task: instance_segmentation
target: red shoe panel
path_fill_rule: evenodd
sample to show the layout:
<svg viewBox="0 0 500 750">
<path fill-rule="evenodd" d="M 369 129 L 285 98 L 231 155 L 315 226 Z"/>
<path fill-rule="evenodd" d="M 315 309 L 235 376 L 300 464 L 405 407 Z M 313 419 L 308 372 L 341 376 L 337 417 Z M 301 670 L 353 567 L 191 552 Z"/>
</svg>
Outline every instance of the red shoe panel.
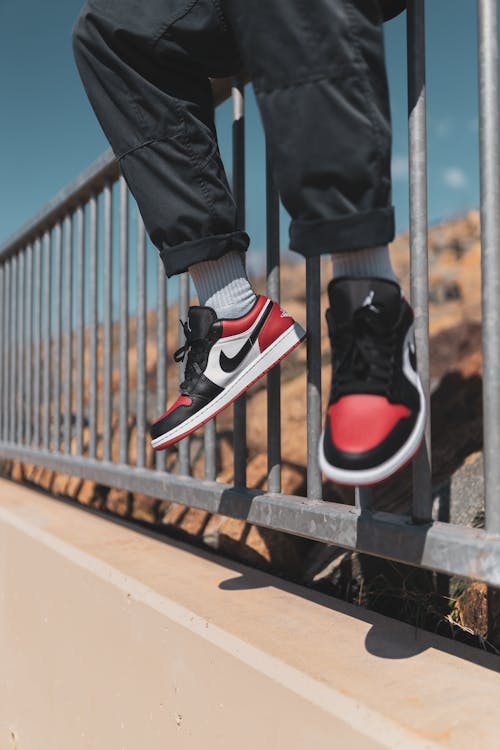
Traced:
<svg viewBox="0 0 500 750">
<path fill-rule="evenodd" d="M 192 404 L 192 400 L 189 396 L 185 395 L 180 395 L 176 401 L 170 407 L 165 413 L 153 422 L 153 424 L 156 424 L 162 420 L 166 417 L 176 409 L 181 406 L 189 406 Z"/>
<path fill-rule="evenodd" d="M 255 321 L 261 312 L 268 300 L 268 298 L 263 295 L 259 295 L 255 304 L 251 310 L 245 315 L 239 318 L 233 319 L 224 319 L 222 322 L 222 336 L 225 337 L 238 334 L 248 329 Z"/>
<path fill-rule="evenodd" d="M 262 352 L 278 339 L 285 331 L 293 325 L 293 318 L 282 310 L 278 303 L 274 302 L 271 312 L 268 318 L 258 336 L 259 349 Z"/>
<path fill-rule="evenodd" d="M 392 404 L 384 396 L 369 394 L 353 394 L 342 397 L 328 409 L 332 442 L 338 450 L 353 453 L 362 453 L 373 449 L 385 439 L 401 419 L 410 416 L 410 410 L 402 404 Z"/>
</svg>

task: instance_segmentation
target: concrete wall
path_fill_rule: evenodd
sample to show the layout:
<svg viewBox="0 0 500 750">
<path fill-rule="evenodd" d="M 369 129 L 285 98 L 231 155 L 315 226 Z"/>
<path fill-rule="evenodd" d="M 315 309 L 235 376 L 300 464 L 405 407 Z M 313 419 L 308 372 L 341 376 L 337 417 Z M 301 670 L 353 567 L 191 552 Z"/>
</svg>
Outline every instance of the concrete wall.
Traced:
<svg viewBox="0 0 500 750">
<path fill-rule="evenodd" d="M 500 660 L 288 584 L 270 576 L 178 544 L 149 537 L 4 481 L 0 481 L 0 750 L 123 750 L 266 749 L 449 748 L 499 749 Z"/>
</svg>

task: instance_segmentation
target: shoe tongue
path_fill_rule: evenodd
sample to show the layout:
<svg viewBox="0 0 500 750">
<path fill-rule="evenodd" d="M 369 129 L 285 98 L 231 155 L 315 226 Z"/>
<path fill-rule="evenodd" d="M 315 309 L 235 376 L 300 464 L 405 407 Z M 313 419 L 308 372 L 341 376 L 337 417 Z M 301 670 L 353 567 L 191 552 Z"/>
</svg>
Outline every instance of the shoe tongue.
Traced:
<svg viewBox="0 0 500 750">
<path fill-rule="evenodd" d="M 365 308 L 377 319 L 381 326 L 392 326 L 399 317 L 401 302 L 401 291 L 398 284 L 389 280 L 368 278 L 354 279 L 347 279 L 331 280 L 328 289 L 329 297 L 333 319 L 335 323 L 343 323 L 351 320 L 357 310 Z"/>
<path fill-rule="evenodd" d="M 197 307 L 190 307 L 188 313 L 188 324 L 193 339 L 201 339 L 206 337 L 213 323 L 217 320 L 217 316 L 214 310 L 208 307 L 195 306 Z"/>
</svg>

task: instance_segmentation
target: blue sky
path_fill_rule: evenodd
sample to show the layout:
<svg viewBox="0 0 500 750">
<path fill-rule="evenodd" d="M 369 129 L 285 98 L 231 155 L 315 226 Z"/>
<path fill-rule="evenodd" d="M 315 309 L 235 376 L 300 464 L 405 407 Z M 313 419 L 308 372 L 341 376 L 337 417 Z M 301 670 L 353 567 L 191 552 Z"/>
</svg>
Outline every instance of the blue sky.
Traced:
<svg viewBox="0 0 500 750">
<path fill-rule="evenodd" d="M 70 39 L 71 29 L 82 3 L 78 0 L 0 0 L 0 87 L 1 109 L 0 178 L 0 242 L 5 240 L 102 152 L 108 146 L 83 92 L 72 57 Z M 477 206 L 479 200 L 476 37 L 475 3 L 471 0 L 441 0 L 427 3 L 427 43 L 429 170 L 429 217 L 435 222 Z M 386 25 L 386 51 L 390 84 L 394 134 L 393 160 L 394 202 L 396 207 L 398 232 L 408 226 L 407 131 L 405 19 L 401 17 Z M 263 215 L 263 136 L 253 95 L 250 90 L 247 95 L 247 222 L 254 248 L 263 248 L 265 238 Z M 228 165 L 230 157 L 230 111 L 226 104 L 218 113 L 217 118 L 222 154 Z M 287 221 L 283 211 L 282 247 L 287 247 Z"/>
</svg>

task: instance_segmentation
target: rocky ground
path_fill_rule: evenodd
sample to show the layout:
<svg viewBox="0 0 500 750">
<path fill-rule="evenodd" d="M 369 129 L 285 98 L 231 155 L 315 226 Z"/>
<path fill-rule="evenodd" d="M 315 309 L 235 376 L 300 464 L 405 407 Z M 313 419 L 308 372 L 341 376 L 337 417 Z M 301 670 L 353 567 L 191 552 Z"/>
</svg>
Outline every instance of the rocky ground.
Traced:
<svg viewBox="0 0 500 750">
<path fill-rule="evenodd" d="M 67 497 L 145 522 L 162 524 L 166 530 L 281 575 L 321 589 L 344 599 L 488 648 L 500 648 L 500 604 L 497 596 L 480 583 L 471 584 L 361 555 L 174 504 L 105 487 L 31 466 L 5 465 L 4 472 Z M 434 512 L 439 519 L 481 527 L 484 517 L 482 475 L 482 383 L 479 213 L 472 212 L 463 217 L 432 228 L 429 234 L 432 421 Z M 282 418 L 283 492 L 304 495 L 306 479 L 305 346 L 301 346 L 282 364 Z M 264 489 L 266 485 L 266 383 L 259 383 L 248 394 L 248 485 Z M 303 263 L 285 263 L 281 272 L 282 301 L 287 310 L 300 321 L 305 321 L 304 270 Z M 411 468 L 375 489 L 375 507 L 396 512 L 408 512 L 411 493 Z M 218 416 L 218 480 L 232 482 L 232 409 Z M 148 418 L 154 418 L 156 378 L 155 314 L 148 314 Z M 408 292 L 408 236 L 400 236 L 390 250 L 396 269 Z M 190 449 L 194 476 L 203 476 L 202 435 L 194 434 Z M 328 397 L 329 363 L 327 331 L 322 315 L 323 401 Z M 324 499 L 352 504 L 352 492 L 325 482 Z M 177 347 L 178 313 L 173 306 L 169 314 L 168 337 L 170 353 Z M 131 320 L 129 357 L 131 404 L 134 398 L 135 329 Z M 135 461 L 136 430 L 133 413 L 129 420 L 129 461 Z M 176 367 L 170 363 L 168 373 L 169 401 L 174 397 L 178 381 Z M 167 469 L 176 472 L 177 452 L 174 447 L 167 454 Z M 330 275 L 329 260 L 322 263 L 323 290 Z M 115 423 L 113 457 L 118 458 L 117 432 Z M 118 392 L 118 371 L 114 373 L 115 400 Z M 148 449 L 147 465 L 153 465 L 153 453 Z M 322 312 L 327 306 L 325 291 L 321 297 Z M 256 283 L 263 291 L 264 278 Z"/>
</svg>

